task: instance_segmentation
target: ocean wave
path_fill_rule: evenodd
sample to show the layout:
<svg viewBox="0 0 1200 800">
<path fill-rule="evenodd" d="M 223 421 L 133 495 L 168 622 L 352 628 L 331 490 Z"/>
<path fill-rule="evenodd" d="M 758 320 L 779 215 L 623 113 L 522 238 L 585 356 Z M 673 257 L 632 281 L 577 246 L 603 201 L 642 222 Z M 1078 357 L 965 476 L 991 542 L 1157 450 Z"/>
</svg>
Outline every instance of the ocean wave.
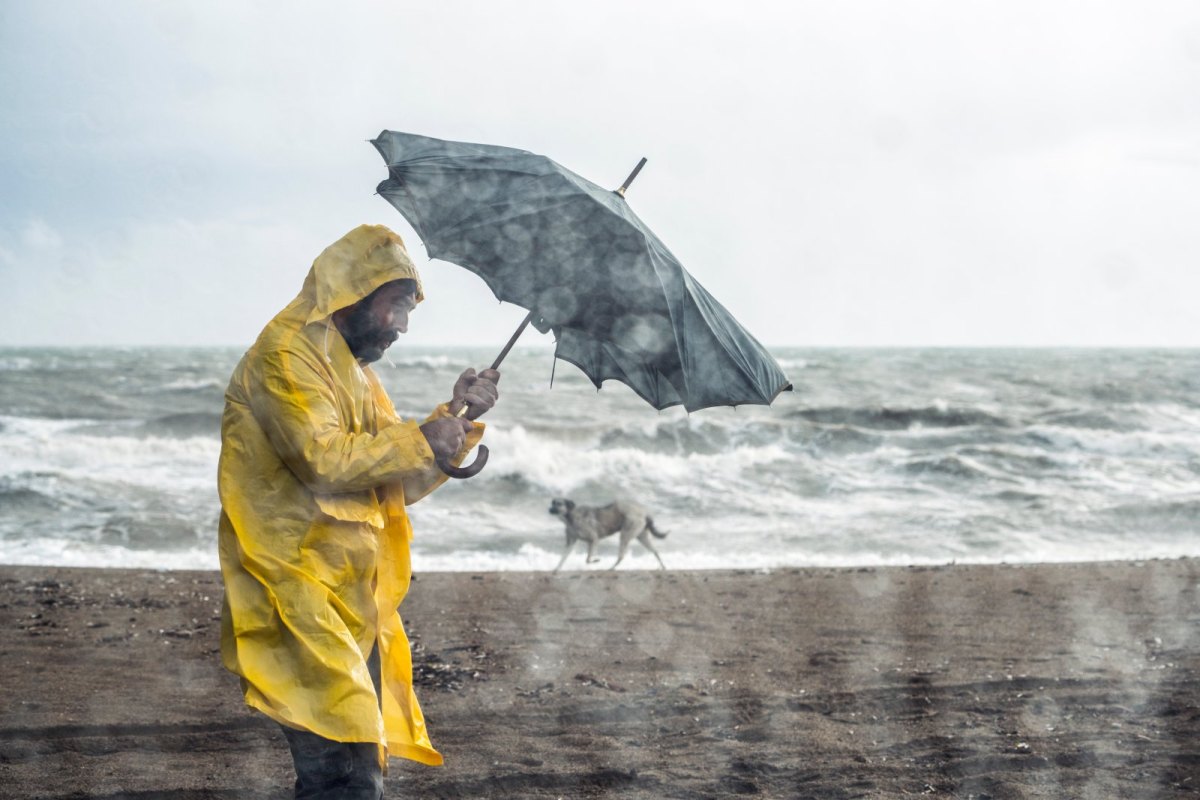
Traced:
<svg viewBox="0 0 1200 800">
<path fill-rule="evenodd" d="M 1017 438 L 1021 442 L 1031 444 L 1051 452 L 1069 454 L 1082 452 L 1127 459 L 1161 458 L 1190 461 L 1200 458 L 1200 432 L 1192 431 L 1165 432 L 1157 431 L 1121 431 L 1105 429 L 1065 428 L 1046 425 L 1033 425 L 1022 431 Z"/>
<path fill-rule="evenodd" d="M 1098 512 L 1101 516 L 1110 518 L 1120 530 L 1183 532 L 1194 534 L 1200 533 L 1200 497 L 1193 496 L 1159 501 L 1141 501 L 1122 504 L 1103 509 Z"/>
<path fill-rule="evenodd" d="M 3 561 L 8 564 L 82 567 L 141 568 L 175 570 L 215 570 L 220 567 L 215 543 L 168 550 L 152 548 L 133 550 L 120 544 L 90 542 L 53 536 L 44 536 L 33 539 L 5 539 Z"/>
<path fill-rule="evenodd" d="M 200 520 L 185 519 L 177 514 L 169 512 L 148 512 L 140 510 L 135 513 L 123 512 L 109 515 L 95 533 L 95 543 L 117 546 L 131 550 L 154 550 L 160 552 L 169 552 L 193 549 L 198 541 L 215 540 L 217 527 L 215 514 L 210 524 L 201 524 Z"/>
<path fill-rule="evenodd" d="M 167 391 L 178 391 L 183 392 L 216 389 L 223 389 L 224 385 L 219 381 L 215 379 L 185 379 L 181 378 L 162 385 L 161 389 Z"/>
<path fill-rule="evenodd" d="M 391 357 L 390 364 L 400 368 L 406 367 L 433 370 L 449 368 L 459 362 L 448 356 L 412 356 L 400 358 Z"/>
<path fill-rule="evenodd" d="M 831 456 L 855 454 L 867 452 L 877 449 L 884 440 L 882 435 L 847 426 L 823 427 L 797 434 L 812 450 L 821 455 Z"/>
<path fill-rule="evenodd" d="M 145 422 L 141 426 L 141 435 L 177 438 L 204 437 L 218 437 L 221 429 L 222 414 L 217 412 L 190 412 L 165 415 Z"/>
<path fill-rule="evenodd" d="M 1048 495 L 1025 490 L 1013 489 L 1007 489 L 995 493 L 990 497 L 1005 504 L 1015 504 L 1029 506 L 1038 506 L 1042 505 L 1049 499 Z"/>
<path fill-rule="evenodd" d="M 1200 407 L 1195 407 L 1185 403 L 1172 402 L 1168 403 L 1134 404 L 1126 410 L 1136 420 L 1140 429 L 1154 431 L 1183 432 L 1200 432 Z"/>
<path fill-rule="evenodd" d="M 906 430 L 917 426 L 935 428 L 945 428 L 975 426 L 1008 427 L 1012 424 L 1004 418 L 978 409 L 934 405 L 925 407 L 903 408 L 877 407 L 872 408 L 854 407 L 832 407 L 803 409 L 791 412 L 791 416 L 800 418 L 813 423 L 828 425 L 846 425 L 874 430 Z"/>
<path fill-rule="evenodd" d="M 97 421 L 90 419 L 71 419 L 13 416 L 0 416 L 0 431 L 10 436 L 35 439 L 41 439 L 54 436 Z"/>
<path fill-rule="evenodd" d="M 219 437 L 221 428 L 222 414 L 215 412 L 181 412 L 157 417 L 147 420 L 122 420 L 91 422 L 77 426 L 73 432 L 77 434 L 109 438 L 116 437 L 124 437 L 134 439 L 151 439 L 155 438 L 178 439 L 203 438 L 208 439 Z"/>
<path fill-rule="evenodd" d="M 10 426 L 0 438 L 0 447 L 7 457 L 0 465 L 0 473 L 9 475 L 26 474 L 51 474 L 71 480 L 94 481 L 117 487 L 143 487 L 155 491 L 187 495 L 215 495 L 215 475 L 220 446 L 219 439 L 198 436 L 184 437 L 114 435 L 95 435 L 88 432 L 88 426 L 74 421 L 15 418 L 5 418 Z"/>
<path fill-rule="evenodd" d="M 13 485 L 11 478 L 0 479 L 0 509 L 4 509 L 5 513 L 37 511 L 39 512 L 52 511 L 58 508 L 61 504 L 52 496 L 25 486 Z"/>
<path fill-rule="evenodd" d="M 785 372 L 789 370 L 796 371 L 808 369 L 819 365 L 804 358 L 777 358 L 776 360 L 779 365 Z"/>
<path fill-rule="evenodd" d="M 692 421 L 691 418 L 655 424 L 650 430 L 640 430 L 628 427 L 608 430 L 600 436 L 599 447 L 607 449 L 634 448 L 648 452 L 685 455 L 694 453 L 713 454 L 729 448 L 731 444 L 730 430 L 718 425 Z"/>
<path fill-rule="evenodd" d="M 911 460 L 900 465 L 904 472 L 917 476 L 931 475 L 978 481 L 999 481 L 1007 480 L 1007 476 L 986 467 L 975 460 L 956 455 L 943 455 Z"/>
<path fill-rule="evenodd" d="M 22 356 L 9 356 L 5 357 L 0 357 L 0 371 L 23 371 L 33 369 L 36 363 L 33 358 Z"/>
<path fill-rule="evenodd" d="M 1010 472 L 1028 477 L 1059 469 L 1063 466 L 1063 461 L 1042 451 L 1004 446 L 981 447 L 969 446 L 958 450 L 958 454 L 980 460 Z"/>
<path fill-rule="evenodd" d="M 1118 419 L 1114 414 L 1095 410 L 1066 410 L 1050 412 L 1041 415 L 1036 419 L 1043 424 L 1069 428 L 1079 428 L 1095 430 L 1106 430 L 1123 431 L 1130 430 L 1132 426 L 1128 421 Z"/>
<path fill-rule="evenodd" d="M 787 450 L 776 444 L 759 447 L 738 447 L 715 453 L 674 453 L 652 452 L 633 447 L 584 447 L 574 443 L 532 435 L 523 427 L 515 426 L 508 430 L 490 430 L 488 434 L 492 461 L 481 476 L 482 480 L 496 480 L 493 476 L 518 475 L 543 491 L 563 493 L 590 483 L 632 486 L 668 493 L 694 491 L 697 487 L 722 481 L 731 482 L 746 468 L 759 464 L 790 459 Z"/>
<path fill-rule="evenodd" d="M 1139 395 L 1137 387 L 1124 382 L 1107 381 L 1089 387 L 1087 391 L 1091 398 L 1104 403 L 1130 403 L 1135 401 Z"/>
</svg>

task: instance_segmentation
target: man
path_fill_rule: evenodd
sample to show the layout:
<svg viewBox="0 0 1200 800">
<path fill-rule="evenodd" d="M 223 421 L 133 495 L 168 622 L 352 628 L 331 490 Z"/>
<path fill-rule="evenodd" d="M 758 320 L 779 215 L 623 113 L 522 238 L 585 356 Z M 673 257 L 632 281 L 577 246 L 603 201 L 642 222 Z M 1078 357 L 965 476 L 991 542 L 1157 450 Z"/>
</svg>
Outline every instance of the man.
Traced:
<svg viewBox="0 0 1200 800">
<path fill-rule="evenodd" d="M 296 798 L 381 798 L 383 769 L 388 754 L 435 765 L 443 760 L 431 744 L 413 688 L 409 646 L 398 611 L 410 581 L 409 542 L 412 532 L 404 509 L 446 481 L 434 459 L 445 457 L 457 464 L 482 437 L 483 425 L 471 422 L 495 404 L 497 371 L 464 372 L 452 389 L 452 398 L 422 423 L 401 420 L 369 364 L 407 330 L 409 314 L 423 298 L 418 274 L 399 236 L 382 226 L 360 226 L 326 249 L 314 262 L 299 295 L 268 324 L 234 371 L 226 395 L 218 479 L 220 496 L 219 551 L 225 587 L 221 648 L 224 667 L 240 676 L 245 701 L 283 725 L 297 770 Z"/>
</svg>

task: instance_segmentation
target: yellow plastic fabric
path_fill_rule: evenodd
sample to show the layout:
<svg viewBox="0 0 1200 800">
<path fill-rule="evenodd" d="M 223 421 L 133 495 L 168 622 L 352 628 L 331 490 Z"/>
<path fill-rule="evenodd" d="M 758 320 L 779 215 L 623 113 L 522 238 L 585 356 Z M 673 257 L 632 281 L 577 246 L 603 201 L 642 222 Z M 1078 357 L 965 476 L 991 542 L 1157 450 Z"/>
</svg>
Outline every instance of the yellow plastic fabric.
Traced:
<svg viewBox="0 0 1200 800">
<path fill-rule="evenodd" d="M 410 582 L 409 542 L 413 533 L 404 509 L 446 481 L 416 421 L 400 420 L 373 370 L 359 365 L 329 317 L 388 281 L 419 277 L 398 235 L 381 226 L 361 226 L 325 250 L 315 261 L 299 296 L 270 322 L 236 368 L 226 393 L 218 483 L 222 509 L 219 525 L 219 553 L 225 586 L 221 646 L 224 667 L 240 676 L 247 704 L 280 722 L 337 741 L 379 743 L 386 754 L 430 764 L 443 762 L 429 737 L 413 687 L 409 644 L 398 611 Z M 382 696 L 378 699 L 365 663 L 372 648 L 380 648 Z M 481 439 L 483 426 L 477 422 L 456 462 Z M 444 404 L 429 417 L 450 416 Z"/>
</svg>

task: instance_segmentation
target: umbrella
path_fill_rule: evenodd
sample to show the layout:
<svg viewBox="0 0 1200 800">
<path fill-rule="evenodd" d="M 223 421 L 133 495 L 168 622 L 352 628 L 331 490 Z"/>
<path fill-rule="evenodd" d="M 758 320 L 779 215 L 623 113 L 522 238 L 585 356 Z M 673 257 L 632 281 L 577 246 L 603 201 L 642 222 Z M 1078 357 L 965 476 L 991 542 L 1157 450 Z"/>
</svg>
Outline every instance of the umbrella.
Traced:
<svg viewBox="0 0 1200 800">
<path fill-rule="evenodd" d="M 544 156 L 513 148 L 448 141 L 385 130 L 372 142 L 386 162 L 390 176 L 376 188 L 416 230 L 431 257 L 455 263 L 479 275 L 499 300 L 522 306 L 530 312 L 493 366 L 497 366 L 529 322 L 542 332 L 553 331 L 556 339 L 555 357 L 578 366 L 598 388 L 609 378 L 623 382 L 657 410 L 680 404 L 690 412 L 709 407 L 769 403 L 791 384 L 771 355 L 688 272 L 627 204 L 624 193 L 647 160 L 643 159 L 617 191 L 599 187 Z"/>
</svg>

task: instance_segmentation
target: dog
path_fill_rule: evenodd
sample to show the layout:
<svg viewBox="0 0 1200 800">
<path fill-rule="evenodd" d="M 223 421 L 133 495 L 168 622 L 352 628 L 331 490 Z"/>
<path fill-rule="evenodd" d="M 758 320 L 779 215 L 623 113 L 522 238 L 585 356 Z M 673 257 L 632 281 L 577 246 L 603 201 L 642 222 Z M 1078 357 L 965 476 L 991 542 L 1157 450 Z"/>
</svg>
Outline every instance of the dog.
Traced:
<svg viewBox="0 0 1200 800">
<path fill-rule="evenodd" d="M 594 555 L 596 544 L 601 538 L 620 532 L 618 558 L 610 569 L 615 569 L 625 556 L 632 540 L 636 538 L 657 558 L 661 569 L 666 569 L 660 555 L 651 544 L 648 534 L 664 539 L 668 533 L 657 530 L 645 509 L 634 503 L 626 501 L 617 501 L 605 506 L 581 506 L 566 498 L 553 498 L 548 512 L 561 518 L 565 524 L 566 548 L 554 572 L 558 572 L 578 540 L 584 541 L 588 544 L 587 563 L 599 561 Z"/>
</svg>

